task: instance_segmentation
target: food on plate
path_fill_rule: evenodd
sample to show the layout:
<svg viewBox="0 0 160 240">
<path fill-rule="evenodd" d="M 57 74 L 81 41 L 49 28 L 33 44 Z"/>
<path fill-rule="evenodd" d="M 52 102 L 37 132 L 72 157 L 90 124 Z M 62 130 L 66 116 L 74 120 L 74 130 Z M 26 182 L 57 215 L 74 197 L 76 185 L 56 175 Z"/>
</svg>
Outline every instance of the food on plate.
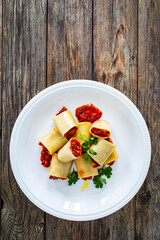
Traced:
<svg viewBox="0 0 160 240">
<path fill-rule="evenodd" d="M 98 139 L 98 144 L 94 145 L 91 146 L 87 152 L 98 164 L 103 165 L 104 163 L 109 157 L 115 148 L 116 146 L 113 144 L 109 142 L 104 139 Z"/>
<path fill-rule="evenodd" d="M 96 121 L 95 121 L 89 130 L 92 135 L 99 138 L 109 138 L 109 137 L 111 133 L 110 126 L 108 122 L 104 120 L 98 120 Z"/>
<path fill-rule="evenodd" d="M 39 141 L 47 150 L 50 155 L 51 155 L 64 146 L 64 144 L 66 144 L 68 140 L 66 139 L 68 138 L 63 137 L 60 133 L 56 127 L 48 133 Z"/>
<path fill-rule="evenodd" d="M 70 173 L 71 168 L 72 164 L 72 162 L 64 163 L 60 161 L 59 162 L 58 156 L 55 152 L 52 156 L 51 162 L 50 164 L 49 175 L 51 176 L 52 180 L 53 178 L 56 179 L 61 178 L 59 179 L 64 179 L 68 178 L 68 176 Z"/>
<path fill-rule="evenodd" d="M 114 150 L 107 160 L 103 163 L 105 164 L 109 164 L 113 162 L 119 158 L 117 157 L 119 157 L 117 152 L 115 148 Z"/>
<path fill-rule="evenodd" d="M 85 138 L 90 138 L 90 134 L 89 130 L 91 126 L 91 123 L 89 122 L 80 122 L 82 123 L 77 123 L 78 129 L 75 134 L 74 137 L 78 139 L 80 141 L 81 145 L 85 140 L 81 138 L 81 136 L 85 136 Z"/>
<path fill-rule="evenodd" d="M 69 139 L 75 134 L 78 128 L 78 127 L 73 117 L 71 112 L 69 110 L 65 110 L 67 111 L 64 111 L 59 114 L 53 118 L 53 120 L 57 128 L 61 134 L 63 136 Z"/>
<path fill-rule="evenodd" d="M 100 110 L 92 104 L 86 104 L 81 106 L 77 108 L 76 108 L 75 112 L 75 116 L 76 116 L 79 122 L 87 122 L 87 121 L 91 123 L 92 123 L 101 118 L 102 114 L 102 111 Z"/>
<path fill-rule="evenodd" d="M 68 179 L 68 186 L 71 186 L 73 184 L 77 184 L 75 183 L 79 180 L 78 175 L 78 174 L 73 168 L 73 171 L 69 174 Z"/>
<path fill-rule="evenodd" d="M 103 163 L 108 165 L 111 166 L 115 163 L 115 159 L 116 161 L 119 157 L 117 152 L 116 149 L 115 149 L 110 156 L 110 157 Z M 111 138 L 107 138 L 106 140 L 111 143 L 113 144 L 113 142 Z"/>
<path fill-rule="evenodd" d="M 72 160 L 79 158 L 81 155 L 82 150 L 81 152 L 82 147 L 79 141 L 79 140 L 74 137 L 70 139 L 58 152 L 58 158 L 61 162 L 65 162 L 65 163 L 70 161 L 74 161 Z"/>
<path fill-rule="evenodd" d="M 83 191 L 89 186 L 90 182 L 87 180 L 85 180 L 82 187 L 81 186 L 81 191 Z"/>
<path fill-rule="evenodd" d="M 48 152 L 48 151 L 40 141 L 39 144 L 41 146 L 42 146 L 41 154 L 40 158 L 41 162 L 41 166 L 42 165 L 45 167 L 49 167 L 50 166 L 50 162 L 52 157 Z"/>
<path fill-rule="evenodd" d="M 104 167 L 98 169 L 98 172 L 99 174 L 93 178 L 93 183 L 94 183 L 96 188 L 102 188 L 104 183 L 105 184 L 107 183 L 105 178 L 104 177 L 108 178 L 108 179 L 112 177 L 112 169 L 109 165 L 109 167 L 102 166 Z"/>
<path fill-rule="evenodd" d="M 98 171 L 96 167 L 95 169 L 92 164 L 91 164 L 87 161 L 85 159 L 83 154 L 82 156 L 77 159 L 75 159 L 76 169 L 77 167 L 78 177 L 81 178 L 85 178 L 92 177 L 98 175 Z"/>
<path fill-rule="evenodd" d="M 69 110 L 65 107 L 61 107 L 63 108 L 56 114 L 56 116 L 62 113 L 63 112 Z"/>
<path fill-rule="evenodd" d="M 41 164 L 45 167 L 49 167 L 49 178 L 53 180 L 59 179 L 63 180 L 68 179 L 68 186 L 70 186 L 77 183 L 80 178 L 86 181 L 82 189 L 83 191 L 89 184 L 88 180 L 92 180 L 95 187 L 98 188 L 102 188 L 107 183 L 106 178 L 111 178 L 112 174 L 112 169 L 111 167 L 119 157 L 112 140 L 110 136 L 111 132 L 110 124 L 105 120 L 101 120 L 102 115 L 102 111 L 92 104 L 86 104 L 76 108 L 75 115 L 79 122 L 77 124 L 72 114 L 65 106 L 59 111 L 53 119 L 55 127 L 40 140 L 38 144 L 42 146 L 41 157 L 40 155 Z M 72 165 L 75 165 L 77 169 L 71 171 Z"/>
</svg>

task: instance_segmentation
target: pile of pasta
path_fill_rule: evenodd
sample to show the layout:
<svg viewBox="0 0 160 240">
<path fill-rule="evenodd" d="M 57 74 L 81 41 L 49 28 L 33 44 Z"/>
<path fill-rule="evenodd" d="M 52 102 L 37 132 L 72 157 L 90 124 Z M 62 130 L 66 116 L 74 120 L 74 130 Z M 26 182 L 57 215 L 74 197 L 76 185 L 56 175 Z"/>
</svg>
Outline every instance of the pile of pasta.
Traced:
<svg viewBox="0 0 160 240">
<path fill-rule="evenodd" d="M 105 120 L 101 120 L 102 112 L 96 107 L 92 104 L 87 104 L 77 108 L 75 111 L 75 115 L 78 120 L 77 124 L 71 112 L 64 106 L 57 115 L 53 119 L 55 127 L 40 140 L 38 144 L 42 146 L 41 157 L 40 156 L 41 164 L 45 167 L 49 167 L 49 179 L 67 179 L 70 174 L 70 171 L 74 161 L 77 169 L 78 178 L 88 179 L 92 179 L 93 176 L 98 176 L 98 167 L 107 164 L 111 166 L 118 157 L 116 147 L 113 143 L 110 137 L 111 131 L 109 123 Z"/>
</svg>

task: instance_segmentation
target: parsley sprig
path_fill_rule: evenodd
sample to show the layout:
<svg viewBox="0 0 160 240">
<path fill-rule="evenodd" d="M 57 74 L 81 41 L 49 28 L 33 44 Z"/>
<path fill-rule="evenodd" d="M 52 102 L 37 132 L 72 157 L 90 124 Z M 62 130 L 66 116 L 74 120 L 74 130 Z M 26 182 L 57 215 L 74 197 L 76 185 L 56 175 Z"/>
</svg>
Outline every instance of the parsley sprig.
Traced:
<svg viewBox="0 0 160 240">
<path fill-rule="evenodd" d="M 97 155 L 97 154 L 93 149 L 89 148 L 89 153 L 93 155 Z"/>
<path fill-rule="evenodd" d="M 70 187 L 73 183 L 74 184 L 79 180 L 77 170 L 76 172 L 73 168 L 72 174 L 71 172 L 70 175 L 68 177 L 68 184 Z"/>
<path fill-rule="evenodd" d="M 87 160 L 91 165 L 92 161 L 92 160 L 89 154 L 87 153 L 85 153 L 84 156 L 85 160 Z"/>
<path fill-rule="evenodd" d="M 98 144 L 98 138 L 96 137 L 91 137 L 89 140 L 90 143 L 95 145 Z"/>
<path fill-rule="evenodd" d="M 102 178 L 102 176 L 106 176 L 108 179 L 111 178 L 112 174 L 112 168 L 110 166 L 108 167 L 103 166 L 102 168 L 98 169 L 98 171 L 99 175 L 98 175 L 93 178 L 93 182 L 94 182 L 96 188 L 103 188 L 103 184 L 107 184 L 107 182 L 105 178 Z"/>
<path fill-rule="evenodd" d="M 90 156 L 87 152 L 89 149 L 89 153 L 93 155 L 97 155 L 97 153 L 92 149 L 90 149 L 91 144 L 92 144 L 96 145 L 98 142 L 98 138 L 96 137 L 90 137 L 90 138 L 85 135 L 84 134 L 84 138 L 82 134 L 80 134 L 80 139 L 84 141 L 82 144 L 82 154 L 85 153 L 84 156 L 85 160 L 87 160 L 90 164 L 92 161 L 92 160 Z"/>
</svg>

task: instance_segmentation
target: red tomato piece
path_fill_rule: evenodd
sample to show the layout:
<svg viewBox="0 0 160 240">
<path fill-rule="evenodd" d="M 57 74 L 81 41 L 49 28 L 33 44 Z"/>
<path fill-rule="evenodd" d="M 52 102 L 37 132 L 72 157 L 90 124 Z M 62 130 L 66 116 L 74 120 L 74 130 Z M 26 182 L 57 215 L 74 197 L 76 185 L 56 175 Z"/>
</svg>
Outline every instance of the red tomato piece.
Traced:
<svg viewBox="0 0 160 240">
<path fill-rule="evenodd" d="M 41 157 L 40 155 L 41 165 L 43 165 L 45 167 L 49 167 L 50 166 L 50 162 L 52 157 L 48 152 L 48 150 L 44 147 L 45 146 L 41 143 L 38 144 L 42 146 Z"/>
<path fill-rule="evenodd" d="M 92 175 L 91 177 L 81 178 L 84 180 L 92 180 Z"/>
<path fill-rule="evenodd" d="M 105 139 L 109 142 L 113 144 L 113 142 L 111 138 L 110 138 Z"/>
<path fill-rule="evenodd" d="M 60 114 L 65 111 L 67 111 L 67 109 L 68 108 L 64 107 L 56 114 L 56 116 Z"/>
<path fill-rule="evenodd" d="M 114 161 L 113 162 L 106 164 L 110 166 L 111 166 L 116 162 Z"/>
<path fill-rule="evenodd" d="M 102 129 L 98 129 L 94 127 L 91 129 L 91 131 L 92 133 L 100 137 L 107 137 L 105 138 L 109 137 L 110 133 L 109 131 Z"/>
<path fill-rule="evenodd" d="M 76 132 L 78 128 L 77 126 L 76 126 L 72 128 L 66 133 L 65 132 L 64 138 L 65 136 L 68 140 L 72 137 L 73 137 Z"/>
<path fill-rule="evenodd" d="M 90 122 L 92 123 L 101 118 L 102 114 L 102 111 L 101 111 L 96 107 L 92 104 L 85 104 L 87 105 L 83 105 L 79 107 L 75 110 L 75 114 L 79 122 Z"/>
<path fill-rule="evenodd" d="M 82 147 L 80 143 L 76 138 L 72 138 L 71 140 L 70 147 L 71 150 L 73 155 L 76 157 L 80 157 L 81 155 Z"/>
</svg>

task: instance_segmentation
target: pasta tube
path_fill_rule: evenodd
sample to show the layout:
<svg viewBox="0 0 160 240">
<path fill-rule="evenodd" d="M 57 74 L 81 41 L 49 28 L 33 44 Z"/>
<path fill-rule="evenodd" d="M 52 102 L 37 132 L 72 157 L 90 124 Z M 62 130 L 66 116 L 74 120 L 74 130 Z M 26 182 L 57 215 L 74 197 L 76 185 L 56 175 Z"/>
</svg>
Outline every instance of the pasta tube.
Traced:
<svg viewBox="0 0 160 240">
<path fill-rule="evenodd" d="M 78 176 L 80 178 L 86 178 L 98 175 L 98 171 L 96 167 L 95 169 L 89 162 L 84 159 L 84 155 L 83 155 L 77 159 L 75 159 L 75 163 L 77 168 Z"/>
<path fill-rule="evenodd" d="M 66 144 L 68 140 L 66 139 L 68 138 L 63 137 L 60 133 L 56 127 L 46 135 L 40 140 L 40 143 L 42 143 L 44 147 L 48 150 L 49 154 L 51 155 L 55 152 L 57 151 Z"/>
<path fill-rule="evenodd" d="M 63 178 L 68 178 L 69 174 L 70 174 L 70 170 L 72 165 L 72 162 L 64 163 L 62 163 L 62 162 L 58 160 L 58 156 L 56 153 L 52 155 L 52 159 L 50 164 L 49 175 L 54 177 Z"/>
<path fill-rule="evenodd" d="M 63 136 L 67 138 L 69 138 L 74 135 L 78 128 L 76 123 L 70 111 L 68 110 L 66 111 L 65 111 L 54 117 L 53 120 L 55 124 L 59 131 L 62 135 Z"/>
<path fill-rule="evenodd" d="M 71 161 L 80 157 L 81 155 L 82 147 L 80 143 L 77 139 L 73 137 L 73 138 L 70 139 L 67 144 L 66 144 L 59 150 L 58 154 L 58 158 L 60 161 L 65 163 Z"/>
<path fill-rule="evenodd" d="M 107 138 L 109 137 L 111 133 L 110 128 L 110 126 L 108 122 L 104 120 L 99 120 L 95 122 L 94 122 L 89 131 L 90 131 L 91 134 L 96 137 L 101 138 Z"/>
<path fill-rule="evenodd" d="M 81 123 L 76 124 L 78 125 L 78 130 L 77 130 L 75 135 L 73 136 L 76 138 L 80 141 L 81 145 L 84 141 L 80 138 L 80 135 L 82 135 L 84 140 L 86 137 L 89 138 L 90 138 L 90 134 L 89 130 L 91 126 L 91 123 L 89 122 L 83 122 Z"/>
<path fill-rule="evenodd" d="M 104 164 L 108 164 L 118 159 L 118 157 L 119 157 L 117 152 L 116 149 L 115 149 L 109 157 L 104 163 Z"/>
<path fill-rule="evenodd" d="M 98 143 L 97 145 L 93 145 L 89 148 L 92 149 L 87 151 L 89 152 L 88 153 L 98 164 L 103 165 L 106 160 L 107 160 L 114 150 L 116 146 L 107 141 L 103 139 L 98 139 Z M 93 154 L 91 154 L 91 150 L 93 152 Z"/>
</svg>

